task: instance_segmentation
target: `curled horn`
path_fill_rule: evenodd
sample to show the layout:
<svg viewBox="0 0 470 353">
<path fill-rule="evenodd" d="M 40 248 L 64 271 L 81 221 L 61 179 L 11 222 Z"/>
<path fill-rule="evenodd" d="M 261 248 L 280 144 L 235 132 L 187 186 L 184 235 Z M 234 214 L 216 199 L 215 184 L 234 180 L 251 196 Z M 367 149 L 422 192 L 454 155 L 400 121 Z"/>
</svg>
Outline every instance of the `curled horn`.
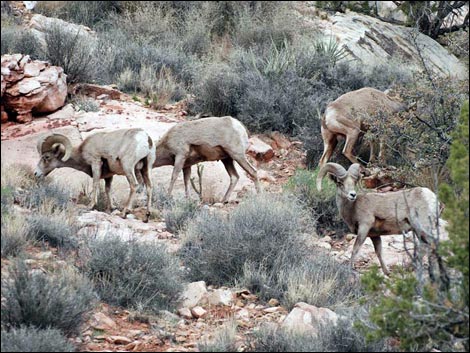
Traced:
<svg viewBox="0 0 470 353">
<path fill-rule="evenodd" d="M 361 174 L 360 175 L 361 169 L 361 168 L 360 164 L 356 163 L 354 163 L 349 167 L 348 172 L 351 176 L 357 180 L 360 178 Z"/>
<path fill-rule="evenodd" d="M 59 134 L 50 134 L 42 137 L 38 142 L 38 151 L 41 155 L 46 152 L 51 150 L 55 144 L 61 144 L 64 146 L 65 150 L 64 156 L 62 157 L 62 161 L 67 161 L 70 157 L 72 150 L 72 146 L 70 140 L 66 136 Z"/>
<path fill-rule="evenodd" d="M 347 172 L 345 168 L 340 165 L 336 163 L 328 163 L 323 167 L 321 168 L 317 176 L 316 182 L 317 190 L 321 191 L 322 180 L 327 173 L 330 173 L 334 175 L 339 178 L 344 178 L 347 174 Z"/>
</svg>

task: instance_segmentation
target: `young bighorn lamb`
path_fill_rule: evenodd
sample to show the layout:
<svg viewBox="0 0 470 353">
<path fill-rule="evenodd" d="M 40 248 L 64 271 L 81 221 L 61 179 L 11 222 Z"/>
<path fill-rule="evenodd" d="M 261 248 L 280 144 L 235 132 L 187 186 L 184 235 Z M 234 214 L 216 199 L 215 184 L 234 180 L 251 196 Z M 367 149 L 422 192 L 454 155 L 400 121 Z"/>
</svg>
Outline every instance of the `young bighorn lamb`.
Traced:
<svg viewBox="0 0 470 353">
<path fill-rule="evenodd" d="M 112 204 L 110 193 L 113 175 L 125 175 L 130 185 L 130 194 L 123 211 L 123 217 L 125 218 L 131 207 L 138 183 L 136 174 L 142 177 L 147 190 L 147 213 L 145 221 L 147 223 L 150 211 L 152 192 L 151 169 L 155 159 L 155 151 L 153 141 L 143 129 L 121 129 L 109 132 L 99 132 L 88 137 L 78 146 L 72 147 L 71 141 L 64 135 L 53 133 L 46 134 L 40 138 L 37 145 L 38 151 L 41 157 L 38 163 L 35 173 L 36 177 L 46 176 L 56 168 L 69 167 L 84 172 L 93 178 L 93 187 L 92 200 L 89 207 L 93 208 L 97 202 L 100 179 L 105 179 L 105 188 L 107 199 L 107 211 L 111 212 Z"/>
<path fill-rule="evenodd" d="M 342 153 L 353 163 L 359 163 L 352 151 L 358 139 L 368 128 L 364 118 L 377 113 L 393 114 L 406 109 L 406 105 L 396 101 L 391 98 L 385 93 L 376 89 L 367 87 L 355 91 L 349 92 L 341 96 L 334 101 L 328 104 L 321 122 L 321 130 L 324 146 L 324 150 L 319 163 L 320 168 L 326 164 L 331 156 L 337 144 L 338 136 L 344 136 L 346 140 Z M 370 161 L 374 160 L 373 143 L 370 144 Z M 379 160 L 383 158 L 383 143 L 380 143 Z"/>
<path fill-rule="evenodd" d="M 366 238 L 370 237 L 384 273 L 390 274 L 383 260 L 381 252 L 381 235 L 399 234 L 414 229 L 423 241 L 427 243 L 426 234 L 433 234 L 436 228 L 438 217 L 440 213 L 437 197 L 431 190 L 421 187 L 387 193 L 373 193 L 357 194 L 356 186 L 360 178 L 360 164 L 352 164 L 347 172 L 341 165 L 334 163 L 327 163 L 320 171 L 317 177 L 317 189 L 321 190 L 322 179 L 326 174 L 330 174 L 337 185 L 336 202 L 340 214 L 352 233 L 358 234 L 353 249 L 350 263 L 352 267 L 357 255 Z"/>
<path fill-rule="evenodd" d="M 230 176 L 230 185 L 222 201 L 227 202 L 238 180 L 239 176 L 233 162 L 236 161 L 254 180 L 257 193 L 260 189 L 256 169 L 247 161 L 245 153 L 249 144 L 246 128 L 237 120 L 229 116 L 223 117 L 211 117 L 180 123 L 172 127 L 156 144 L 156 159 L 153 167 L 168 165 L 174 166 L 168 193 L 171 194 L 179 173 L 183 170 L 186 197 L 189 197 L 189 190 L 191 166 L 200 162 L 221 160 Z"/>
</svg>

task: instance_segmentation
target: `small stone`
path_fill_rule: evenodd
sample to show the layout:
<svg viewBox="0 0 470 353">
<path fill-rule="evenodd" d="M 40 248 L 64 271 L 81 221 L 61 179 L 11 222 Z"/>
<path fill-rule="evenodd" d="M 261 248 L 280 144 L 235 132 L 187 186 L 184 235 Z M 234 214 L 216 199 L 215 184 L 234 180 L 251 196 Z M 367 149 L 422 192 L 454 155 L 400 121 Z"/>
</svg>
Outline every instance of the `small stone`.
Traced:
<svg viewBox="0 0 470 353">
<path fill-rule="evenodd" d="M 227 306 L 231 304 L 233 299 L 232 296 L 232 292 L 229 290 L 217 289 L 208 295 L 208 300 L 209 304 L 214 305 L 223 305 Z"/>
<path fill-rule="evenodd" d="M 274 307 L 274 306 L 278 306 L 280 303 L 278 302 L 280 301 L 274 298 L 273 298 L 268 301 L 268 305 Z"/>
<path fill-rule="evenodd" d="M 123 344 L 129 344 L 133 342 L 132 340 L 124 336 L 110 336 L 105 340 L 108 341 L 110 343 L 122 345 Z"/>
<path fill-rule="evenodd" d="M 319 247 L 329 250 L 331 250 L 331 248 L 332 248 L 330 243 L 324 242 L 318 242 L 320 243 L 315 244 Z"/>
<path fill-rule="evenodd" d="M 199 306 L 197 306 L 191 309 L 191 314 L 196 318 L 200 318 L 204 316 L 207 312 L 206 310 Z"/>
<path fill-rule="evenodd" d="M 238 300 L 235 305 L 238 307 L 243 307 L 246 305 L 240 300 Z"/>
<path fill-rule="evenodd" d="M 356 236 L 356 235 L 350 233 L 346 235 L 346 240 L 349 241 L 353 240 Z"/>
<path fill-rule="evenodd" d="M 258 305 L 253 309 L 258 310 L 263 310 L 265 307 L 262 305 Z"/>
<path fill-rule="evenodd" d="M 235 313 L 235 318 L 238 319 L 242 319 L 249 318 L 250 315 L 248 310 L 246 309 L 242 309 Z"/>
<path fill-rule="evenodd" d="M 331 237 L 327 235 L 328 236 L 323 237 L 322 240 L 324 242 L 328 242 L 328 243 L 332 241 L 332 238 Z"/>
<path fill-rule="evenodd" d="M 221 203 L 215 203 L 214 202 L 213 207 L 218 208 L 223 208 L 223 204 Z"/>
<path fill-rule="evenodd" d="M 92 318 L 90 326 L 91 325 L 94 329 L 101 330 L 105 330 L 116 329 L 117 327 L 116 322 L 103 313 L 95 313 Z"/>
<path fill-rule="evenodd" d="M 36 256 L 37 259 L 44 260 L 50 259 L 52 256 L 52 252 L 50 251 L 45 251 L 47 252 L 42 252 Z"/>
<path fill-rule="evenodd" d="M 193 317 L 190 309 L 185 307 L 183 308 L 178 309 L 178 314 L 182 317 L 186 319 L 192 319 Z"/>
<path fill-rule="evenodd" d="M 128 219 L 136 219 L 136 216 L 132 214 L 127 214 L 126 217 Z"/>
<path fill-rule="evenodd" d="M 191 308 L 197 306 L 203 299 L 207 295 L 207 291 L 206 284 L 203 280 L 198 282 L 193 282 L 188 284 L 185 289 L 181 296 L 182 302 L 180 307 L 185 308 Z"/>
<path fill-rule="evenodd" d="M 269 307 L 271 308 L 267 308 L 262 311 L 268 313 L 273 313 L 278 311 L 282 308 L 278 307 Z"/>
</svg>

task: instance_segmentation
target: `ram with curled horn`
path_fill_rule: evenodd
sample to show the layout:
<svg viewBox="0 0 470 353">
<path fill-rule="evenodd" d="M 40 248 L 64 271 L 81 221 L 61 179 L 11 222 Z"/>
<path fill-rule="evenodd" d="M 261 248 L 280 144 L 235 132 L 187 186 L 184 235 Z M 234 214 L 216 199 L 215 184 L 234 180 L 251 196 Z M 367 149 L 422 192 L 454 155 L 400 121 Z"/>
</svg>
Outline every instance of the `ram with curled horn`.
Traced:
<svg viewBox="0 0 470 353">
<path fill-rule="evenodd" d="M 69 167 L 84 172 L 93 178 L 93 189 L 90 208 L 94 208 L 97 203 L 100 179 L 104 179 L 107 203 L 106 209 L 109 213 L 113 207 L 110 192 L 114 175 L 125 175 L 130 185 L 130 194 L 123 210 L 123 218 L 130 212 L 138 183 L 138 178 L 142 177 L 147 190 L 147 213 L 145 221 L 149 220 L 152 192 L 151 170 L 155 159 L 155 150 L 153 142 L 149 135 L 142 129 L 122 129 L 108 132 L 99 132 L 88 137 L 80 144 L 74 147 L 69 138 L 62 134 L 50 133 L 44 135 L 38 140 L 37 147 L 40 157 L 35 172 L 36 178 L 44 177 L 57 168 Z"/>
<path fill-rule="evenodd" d="M 360 180 L 361 168 L 360 164 L 352 164 L 348 170 L 336 163 L 327 163 L 320 171 L 317 177 L 317 189 L 321 192 L 322 180 L 328 174 L 336 184 L 337 189 L 336 196 L 336 201 L 339 213 L 351 232 L 357 235 L 351 257 L 351 265 L 352 267 L 360 249 L 367 237 L 371 238 L 377 256 L 384 273 L 390 274 L 382 256 L 382 249 L 381 236 L 397 234 L 414 230 L 420 237 L 422 241 L 427 242 L 430 235 L 435 234 L 442 209 L 435 194 L 429 188 L 419 187 L 385 193 L 378 193 L 374 192 L 358 194 L 356 190 Z"/>
</svg>

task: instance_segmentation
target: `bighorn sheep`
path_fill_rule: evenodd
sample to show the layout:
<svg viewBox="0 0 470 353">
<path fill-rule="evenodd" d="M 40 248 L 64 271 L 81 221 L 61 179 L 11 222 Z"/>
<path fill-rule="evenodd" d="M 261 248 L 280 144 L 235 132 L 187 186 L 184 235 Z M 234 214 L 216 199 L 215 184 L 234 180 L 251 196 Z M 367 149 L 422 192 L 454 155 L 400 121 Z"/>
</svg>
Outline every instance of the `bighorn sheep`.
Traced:
<svg viewBox="0 0 470 353">
<path fill-rule="evenodd" d="M 330 175 L 337 185 L 336 202 L 340 214 L 352 233 L 357 234 L 351 257 L 351 267 L 357 255 L 366 238 L 370 237 L 384 273 L 390 274 L 383 260 L 381 250 L 381 235 L 399 234 L 414 229 L 423 241 L 427 243 L 426 234 L 432 234 L 436 227 L 438 215 L 442 209 L 438 210 L 439 204 L 436 196 L 431 190 L 421 187 L 387 193 L 373 193 L 357 194 L 356 186 L 360 178 L 360 165 L 356 163 L 351 165 L 347 172 L 340 164 L 333 163 L 327 163 L 320 171 L 317 177 L 317 189 L 321 190 L 322 179 L 326 174 Z"/>
<path fill-rule="evenodd" d="M 379 90 L 372 88 L 366 87 L 361 89 L 344 94 L 332 102 L 328 104 L 322 119 L 321 126 L 321 130 L 324 146 L 324 150 L 319 163 L 320 168 L 326 164 L 331 156 L 337 144 L 338 136 L 344 136 L 346 140 L 342 153 L 353 163 L 359 163 L 353 153 L 353 149 L 359 137 L 368 129 L 365 117 L 378 113 L 393 114 L 403 110 L 407 109 L 406 105 L 396 101 L 391 98 L 385 93 Z M 370 161 L 374 160 L 373 143 L 370 143 Z M 383 159 L 383 144 L 381 140 L 380 144 L 379 159 Z"/>
<path fill-rule="evenodd" d="M 99 132 L 88 137 L 79 146 L 73 147 L 69 138 L 61 134 L 51 133 L 42 136 L 38 142 L 37 147 L 40 157 L 35 173 L 36 177 L 46 176 L 56 168 L 69 167 L 84 172 L 93 178 L 93 187 L 92 200 L 89 207 L 93 208 L 97 202 L 100 179 L 105 179 L 105 188 L 107 199 L 107 211 L 111 211 L 112 203 L 110 192 L 111 186 L 114 175 L 125 175 L 130 185 L 130 194 L 123 211 L 123 218 L 129 213 L 138 183 L 136 174 L 142 177 L 147 190 L 147 213 L 145 223 L 149 218 L 152 193 L 151 168 L 155 159 L 155 151 L 153 141 L 143 129 L 122 129 L 109 132 Z"/>
<path fill-rule="evenodd" d="M 260 189 L 256 170 L 247 160 L 245 154 L 249 144 L 247 130 L 239 121 L 229 116 L 223 117 L 211 117 L 180 123 L 172 127 L 156 144 L 156 158 L 153 167 L 158 167 L 166 165 L 174 165 L 168 193 L 171 194 L 176 180 L 179 174 L 183 170 L 186 197 L 189 197 L 189 190 L 191 166 L 202 161 L 222 161 L 230 177 L 230 184 L 222 202 L 228 201 L 229 197 L 238 181 L 239 177 L 233 162 L 236 161 L 254 180 L 257 193 Z"/>
</svg>

